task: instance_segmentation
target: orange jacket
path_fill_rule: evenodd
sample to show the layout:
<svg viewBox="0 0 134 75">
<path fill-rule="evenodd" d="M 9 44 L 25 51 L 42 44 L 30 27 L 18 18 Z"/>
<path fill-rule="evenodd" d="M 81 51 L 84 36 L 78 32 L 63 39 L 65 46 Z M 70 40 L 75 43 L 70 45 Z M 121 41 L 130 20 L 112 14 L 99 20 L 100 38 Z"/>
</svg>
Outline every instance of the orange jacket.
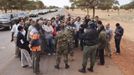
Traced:
<svg viewBox="0 0 134 75">
<path fill-rule="evenodd" d="M 41 47 L 39 46 L 35 46 L 31 48 L 32 50 L 32 52 L 37 52 L 41 51 Z"/>
<path fill-rule="evenodd" d="M 40 38 L 40 35 L 38 34 L 33 34 L 31 37 L 32 40 L 36 40 Z"/>
</svg>

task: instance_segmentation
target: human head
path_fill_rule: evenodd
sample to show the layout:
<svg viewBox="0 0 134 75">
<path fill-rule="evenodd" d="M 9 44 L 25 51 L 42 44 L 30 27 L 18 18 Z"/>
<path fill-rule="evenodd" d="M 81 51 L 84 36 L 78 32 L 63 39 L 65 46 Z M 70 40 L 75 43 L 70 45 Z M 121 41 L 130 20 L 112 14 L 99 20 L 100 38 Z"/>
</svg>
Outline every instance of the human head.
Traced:
<svg viewBox="0 0 134 75">
<path fill-rule="evenodd" d="M 116 27 L 120 27 L 120 24 L 118 23 L 116 23 Z"/>
<path fill-rule="evenodd" d="M 52 24 L 51 20 L 48 20 L 47 25 L 49 26 L 53 25 Z"/>
<path fill-rule="evenodd" d="M 60 29 L 64 29 L 65 25 L 65 23 L 62 19 L 61 23 L 60 27 L 62 28 Z"/>
<path fill-rule="evenodd" d="M 29 23 L 31 24 L 31 23 L 33 19 L 29 18 L 31 19 L 28 19 Z"/>
<path fill-rule="evenodd" d="M 25 22 L 26 25 L 30 24 L 30 23 L 27 19 Z"/>
<path fill-rule="evenodd" d="M 56 20 L 59 20 L 60 19 L 60 15 L 57 15 L 56 18 Z"/>
<path fill-rule="evenodd" d="M 99 20 L 99 16 L 95 16 L 95 20 L 98 21 Z"/>
<path fill-rule="evenodd" d="M 110 28 L 110 24 L 109 23 L 106 25 L 106 29 L 109 29 Z"/>
<path fill-rule="evenodd" d="M 35 26 L 36 25 L 36 21 L 32 20 L 31 23 L 32 26 Z"/>
<path fill-rule="evenodd" d="M 100 16 L 96 16 L 94 17 L 98 19 L 99 17 Z"/>
<path fill-rule="evenodd" d="M 96 22 L 100 25 L 102 25 L 102 21 L 100 21 Z"/>
<path fill-rule="evenodd" d="M 18 29 L 19 32 L 21 32 L 25 29 L 21 26 L 19 26 Z"/>
<path fill-rule="evenodd" d="M 70 22 L 72 24 L 74 24 L 75 20 L 73 17 Z"/>
<path fill-rule="evenodd" d="M 82 18 L 78 17 L 75 19 L 79 22 L 81 19 Z"/>
<path fill-rule="evenodd" d="M 71 22 L 67 20 L 66 23 L 66 25 L 71 25 Z"/>
<path fill-rule="evenodd" d="M 41 17 L 40 20 L 43 20 L 43 17 Z"/>
<path fill-rule="evenodd" d="M 45 19 L 43 21 L 44 26 L 45 25 L 47 25 L 47 21 L 49 20 Z"/>
<path fill-rule="evenodd" d="M 43 25 L 43 20 L 39 19 L 37 23 L 40 25 Z"/>
<path fill-rule="evenodd" d="M 23 24 L 25 24 L 23 19 L 22 18 L 19 22 L 20 25 L 23 26 L 25 25 Z"/>
<path fill-rule="evenodd" d="M 85 18 L 86 19 L 90 19 L 90 15 L 86 15 Z"/>
<path fill-rule="evenodd" d="M 52 22 L 52 26 L 55 26 L 55 22 Z"/>
<path fill-rule="evenodd" d="M 53 23 L 55 21 L 55 17 L 52 17 L 51 20 Z"/>
<path fill-rule="evenodd" d="M 69 13 L 68 16 L 71 16 Z"/>
<path fill-rule="evenodd" d="M 98 30 L 100 34 L 101 31 L 105 31 L 105 27 L 103 25 L 99 27 L 101 28 Z"/>
</svg>

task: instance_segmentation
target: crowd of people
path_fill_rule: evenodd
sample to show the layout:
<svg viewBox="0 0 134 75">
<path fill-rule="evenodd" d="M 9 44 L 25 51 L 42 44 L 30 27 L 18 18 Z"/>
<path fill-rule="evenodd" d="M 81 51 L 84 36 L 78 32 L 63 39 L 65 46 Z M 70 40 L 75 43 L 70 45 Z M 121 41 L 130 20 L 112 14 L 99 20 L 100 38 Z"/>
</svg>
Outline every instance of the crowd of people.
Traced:
<svg viewBox="0 0 134 75">
<path fill-rule="evenodd" d="M 58 15 L 55 17 L 50 18 L 52 19 L 47 19 L 41 18 L 36 20 L 30 19 L 32 18 L 22 19 L 22 18 L 17 22 L 13 26 L 11 32 L 12 32 L 11 41 L 14 41 L 15 43 L 15 53 L 16 57 L 19 57 L 21 62 L 21 66 L 24 68 L 29 67 L 33 68 L 33 72 L 36 73 L 40 73 L 39 64 L 41 54 L 42 55 L 46 55 L 50 56 L 52 55 L 56 56 L 56 65 L 54 66 L 56 69 L 60 69 L 61 56 L 62 57 L 64 58 L 65 67 L 66 69 L 70 68 L 69 64 L 68 63 L 69 55 L 71 60 L 74 60 L 74 56 L 75 52 L 74 53 L 75 48 L 79 48 L 83 51 L 82 68 L 78 70 L 80 71 L 78 72 L 84 73 L 86 72 L 86 68 L 88 60 L 89 57 L 90 59 L 90 66 L 87 70 L 91 72 L 93 72 L 93 69 L 97 58 L 99 58 L 99 65 L 104 65 L 105 63 L 105 59 L 104 55 L 106 54 L 107 56 L 111 57 L 112 50 L 110 44 L 110 42 L 113 36 L 113 32 L 110 26 L 110 24 L 108 24 L 105 26 L 99 18 L 97 15 L 94 19 L 91 19 L 89 15 L 88 15 L 84 18 L 83 19 L 80 17 L 73 18 L 69 13 L 68 16 Z M 124 30 L 118 22 L 116 25 L 115 35 L 114 36 L 115 40 L 116 54 L 120 54 L 120 44 L 122 36 L 123 36 Z"/>
</svg>

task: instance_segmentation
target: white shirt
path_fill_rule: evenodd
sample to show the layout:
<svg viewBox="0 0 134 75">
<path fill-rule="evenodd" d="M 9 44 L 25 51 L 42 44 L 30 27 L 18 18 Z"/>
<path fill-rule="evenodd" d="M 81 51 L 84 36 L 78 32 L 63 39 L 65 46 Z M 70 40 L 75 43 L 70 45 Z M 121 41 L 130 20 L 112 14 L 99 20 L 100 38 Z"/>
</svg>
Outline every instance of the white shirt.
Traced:
<svg viewBox="0 0 134 75">
<path fill-rule="evenodd" d="M 14 24 L 11 30 L 12 34 L 13 33 L 15 34 L 12 36 L 17 37 L 18 31 L 18 26 L 20 25 Z"/>
<path fill-rule="evenodd" d="M 112 31 L 113 33 L 112 29 L 108 28 L 110 29 L 106 29 L 106 33 L 112 35 Z"/>
<path fill-rule="evenodd" d="M 111 33 L 113 32 L 112 29 L 108 28 L 110 29 L 106 29 L 107 37 L 110 41 L 111 39 L 113 34 Z"/>
<path fill-rule="evenodd" d="M 26 31 L 24 29 L 22 33 L 25 37 L 26 34 Z"/>
<path fill-rule="evenodd" d="M 46 39 L 51 38 L 52 38 L 52 33 L 54 30 L 52 26 L 43 25 L 42 27 L 45 32 L 45 37 Z"/>
<path fill-rule="evenodd" d="M 60 23 L 60 21 L 56 22 L 57 21 L 54 22 L 56 27 L 58 27 L 58 26 Z"/>
<path fill-rule="evenodd" d="M 18 26 L 19 28 L 20 24 L 14 24 L 11 30 L 12 34 L 13 33 L 15 34 L 12 36 L 17 37 L 17 35 L 19 31 L 18 30 Z M 25 30 L 21 33 L 25 36 L 26 32 Z"/>
<path fill-rule="evenodd" d="M 45 32 L 53 32 L 54 30 L 52 26 L 43 25 L 42 27 Z"/>
<path fill-rule="evenodd" d="M 76 26 L 76 31 L 79 31 L 80 27 L 82 23 L 77 21 L 74 23 Z"/>
<path fill-rule="evenodd" d="M 35 28 L 34 28 L 30 31 L 30 35 L 37 33 L 38 33 L 37 29 Z"/>
<path fill-rule="evenodd" d="M 32 30 L 33 28 L 34 30 L 34 26 L 30 25 L 28 29 L 27 38 L 28 42 L 30 39 L 30 33 Z"/>
</svg>

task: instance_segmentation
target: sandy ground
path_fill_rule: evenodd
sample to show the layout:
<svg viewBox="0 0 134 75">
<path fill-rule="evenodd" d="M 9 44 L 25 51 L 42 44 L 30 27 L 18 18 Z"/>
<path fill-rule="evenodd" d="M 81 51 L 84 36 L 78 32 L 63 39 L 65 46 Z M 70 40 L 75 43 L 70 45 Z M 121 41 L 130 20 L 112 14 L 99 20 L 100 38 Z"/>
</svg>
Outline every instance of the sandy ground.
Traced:
<svg viewBox="0 0 134 75">
<path fill-rule="evenodd" d="M 134 24 L 133 26 L 134 22 L 134 11 L 129 12 L 131 11 L 120 10 L 119 14 L 117 11 L 111 11 L 109 12 L 100 10 L 96 10 L 96 15 L 98 15 L 103 22 L 104 26 L 105 25 L 108 23 L 110 23 L 113 30 L 114 32 L 115 28 L 115 24 L 118 23 L 120 23 L 124 29 L 125 31 L 121 45 L 121 55 L 117 55 L 113 54 L 112 58 L 113 60 L 118 66 L 122 71 L 124 74 L 125 75 L 134 75 L 134 49 L 133 51 L 134 47 L 134 34 L 133 36 Z M 84 17 L 86 14 L 87 13 L 78 9 L 77 9 L 73 11 L 71 10 L 67 10 L 67 12 L 68 12 L 74 16 L 75 17 L 79 16 Z M 112 47 L 113 53 L 115 49 L 114 44 L 114 38 L 112 41 Z M 92 10 L 90 10 L 90 15 L 92 15 Z"/>
</svg>

